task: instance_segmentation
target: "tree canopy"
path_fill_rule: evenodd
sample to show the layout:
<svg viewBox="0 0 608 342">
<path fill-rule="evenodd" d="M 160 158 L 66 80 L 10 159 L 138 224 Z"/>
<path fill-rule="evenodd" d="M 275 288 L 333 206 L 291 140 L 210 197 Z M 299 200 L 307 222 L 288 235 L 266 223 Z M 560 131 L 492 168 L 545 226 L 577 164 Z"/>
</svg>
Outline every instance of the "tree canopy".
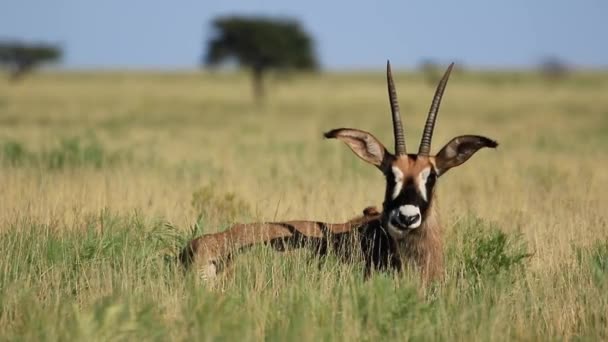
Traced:
<svg viewBox="0 0 608 342">
<path fill-rule="evenodd" d="M 297 21 L 286 19 L 277 19 L 261 17 L 244 17 L 232 16 L 218 18 L 213 21 L 214 35 L 207 43 L 207 51 L 203 61 L 205 66 L 214 66 L 226 60 L 233 59 L 241 66 L 250 69 L 253 73 L 255 91 L 257 96 L 262 96 L 262 77 L 270 69 L 301 69 L 315 70 L 318 66 L 314 50 L 314 41 L 301 27 Z"/>
<path fill-rule="evenodd" d="M 26 43 L 15 41 L 5 41 L 0 43 L 0 63 L 9 69 L 12 78 L 17 79 L 41 64 L 49 62 L 55 62 L 61 59 L 61 49 L 51 44 L 39 43 Z"/>
</svg>

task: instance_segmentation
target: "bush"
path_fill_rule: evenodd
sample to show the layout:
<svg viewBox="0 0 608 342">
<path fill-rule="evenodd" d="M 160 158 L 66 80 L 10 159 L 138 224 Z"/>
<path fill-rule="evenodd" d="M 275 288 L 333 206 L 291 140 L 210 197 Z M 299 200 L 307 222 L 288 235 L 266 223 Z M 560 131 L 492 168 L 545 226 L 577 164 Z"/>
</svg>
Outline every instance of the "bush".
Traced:
<svg viewBox="0 0 608 342">
<path fill-rule="evenodd" d="M 126 154 L 119 152 L 108 152 L 94 137 L 86 138 L 73 137 L 61 139 L 58 144 L 47 149 L 37 152 L 27 150 L 22 143 L 10 140 L 3 143 L 0 159 L 3 164 L 15 167 L 29 165 L 54 170 L 59 170 L 68 168 L 85 167 L 101 168 L 106 166 L 115 164 L 120 161 L 126 159 Z"/>
<path fill-rule="evenodd" d="M 575 248 L 575 251 L 579 265 L 584 269 L 589 269 L 593 280 L 601 289 L 608 284 L 608 238 L 597 242 L 590 247 L 586 248 Z"/>
<path fill-rule="evenodd" d="M 23 145 L 17 142 L 13 141 L 8 141 L 3 144 L 2 151 L 2 162 L 11 166 L 17 166 L 22 164 L 27 156 L 27 152 L 23 146 Z"/>
<path fill-rule="evenodd" d="M 501 230 L 493 223 L 476 218 L 468 218 L 455 229 L 462 230 L 462 245 L 460 251 L 452 251 L 453 257 L 459 263 L 458 278 L 466 280 L 467 284 L 476 285 L 484 281 L 490 281 L 507 278 L 516 274 L 523 274 L 525 262 L 532 254 L 527 251 L 527 245 L 520 234 L 509 235 Z"/>
<path fill-rule="evenodd" d="M 50 169 L 61 169 L 66 167 L 89 166 L 97 168 L 101 168 L 106 161 L 106 156 L 102 147 L 95 139 L 84 143 L 78 138 L 68 138 L 61 141 L 59 145 L 43 155 L 45 162 Z"/>
</svg>

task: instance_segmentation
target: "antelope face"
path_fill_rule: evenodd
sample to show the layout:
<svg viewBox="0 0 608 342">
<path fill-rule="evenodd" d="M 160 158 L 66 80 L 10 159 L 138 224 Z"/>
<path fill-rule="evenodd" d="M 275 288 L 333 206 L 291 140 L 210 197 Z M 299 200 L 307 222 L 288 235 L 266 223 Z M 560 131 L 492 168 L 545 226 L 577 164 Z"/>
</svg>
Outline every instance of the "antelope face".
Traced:
<svg viewBox="0 0 608 342">
<path fill-rule="evenodd" d="M 482 147 L 494 148 L 498 145 L 495 141 L 485 137 L 473 135 L 465 135 L 454 138 L 449 142 L 435 155 L 431 156 L 430 151 L 433 131 L 442 96 L 453 65 L 450 66 L 439 83 L 428 115 L 418 154 L 406 154 L 405 137 L 401 122 L 396 94 L 389 63 L 387 69 L 387 78 L 395 141 L 395 154 L 391 154 L 378 139 L 369 133 L 358 129 L 340 128 L 325 133 L 325 138 L 335 138 L 345 142 L 357 156 L 381 170 L 386 177 L 386 187 L 382 218 L 382 224 L 394 239 L 402 239 L 409 233 L 423 227 L 433 200 L 434 189 L 438 178 L 450 169 L 465 162 Z"/>
<path fill-rule="evenodd" d="M 433 196 L 434 187 L 437 179 L 437 172 L 430 158 L 420 157 L 416 155 L 408 155 L 395 159 L 392 163 L 389 171 L 385 173 L 387 182 L 383 212 L 385 212 L 383 226 L 387 228 L 393 237 L 399 237 L 404 234 L 409 230 L 419 228 L 422 224 L 430 207 Z"/>
</svg>

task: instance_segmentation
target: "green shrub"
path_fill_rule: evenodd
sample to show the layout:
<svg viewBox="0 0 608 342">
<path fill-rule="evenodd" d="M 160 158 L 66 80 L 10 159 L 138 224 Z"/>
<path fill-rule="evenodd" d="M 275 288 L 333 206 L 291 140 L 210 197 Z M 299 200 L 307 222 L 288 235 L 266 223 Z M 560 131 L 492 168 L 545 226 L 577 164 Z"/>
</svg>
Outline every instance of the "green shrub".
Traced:
<svg viewBox="0 0 608 342">
<path fill-rule="evenodd" d="M 28 151 L 21 142 L 13 141 L 5 141 L 2 146 L 0 160 L 3 164 L 15 167 L 26 166 L 40 167 L 45 169 L 56 170 L 60 170 L 68 168 L 87 167 L 100 168 L 116 164 L 127 159 L 128 155 L 124 152 L 118 151 L 109 152 L 102 146 L 100 142 L 93 137 L 84 138 L 76 137 L 62 138 L 57 144 L 52 145 L 48 148 L 43 148 L 39 151 Z"/>
<path fill-rule="evenodd" d="M 600 287 L 608 286 L 608 239 L 600 240 L 591 246 L 587 248 L 576 247 L 575 251 L 579 265 L 581 268 L 590 270 L 593 281 Z"/>
<path fill-rule="evenodd" d="M 14 141 L 8 141 L 3 144 L 2 151 L 2 161 L 6 164 L 13 166 L 18 166 L 22 164 L 25 160 L 27 156 L 27 152 L 21 143 Z"/>
<path fill-rule="evenodd" d="M 608 241 L 606 240 L 597 243 L 592 249 L 590 258 L 591 264 L 595 274 L 604 276 L 608 276 Z"/>
<path fill-rule="evenodd" d="M 526 261 L 532 254 L 527 251 L 527 245 L 520 234 L 506 234 L 493 223 L 476 218 L 468 217 L 456 229 L 462 232 L 462 245 L 460 250 L 451 252 L 452 256 L 460 266 L 457 271 L 460 278 L 465 280 L 470 284 L 474 285 L 484 281 L 508 278 L 513 275 L 523 273 Z"/>
<path fill-rule="evenodd" d="M 43 154 L 44 163 L 51 169 L 62 169 L 68 167 L 91 166 L 97 168 L 101 168 L 109 159 L 107 154 L 97 140 L 83 141 L 79 138 L 66 138 L 61 141 L 58 146 Z"/>
</svg>

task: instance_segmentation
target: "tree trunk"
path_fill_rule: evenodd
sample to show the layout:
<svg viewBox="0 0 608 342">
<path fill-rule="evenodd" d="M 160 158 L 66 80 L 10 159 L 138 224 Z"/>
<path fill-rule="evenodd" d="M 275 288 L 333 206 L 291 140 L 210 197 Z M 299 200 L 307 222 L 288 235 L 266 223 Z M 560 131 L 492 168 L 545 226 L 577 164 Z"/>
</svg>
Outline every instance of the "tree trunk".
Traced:
<svg viewBox="0 0 608 342">
<path fill-rule="evenodd" d="M 263 102 L 265 96 L 264 81 L 264 75 L 265 69 L 261 67 L 253 67 L 253 93 L 255 101 L 259 103 Z"/>
<path fill-rule="evenodd" d="M 9 81 L 13 83 L 13 82 L 17 82 L 19 81 L 33 68 L 32 65 L 28 64 L 20 63 L 18 63 L 12 67 L 9 72 Z"/>
</svg>

